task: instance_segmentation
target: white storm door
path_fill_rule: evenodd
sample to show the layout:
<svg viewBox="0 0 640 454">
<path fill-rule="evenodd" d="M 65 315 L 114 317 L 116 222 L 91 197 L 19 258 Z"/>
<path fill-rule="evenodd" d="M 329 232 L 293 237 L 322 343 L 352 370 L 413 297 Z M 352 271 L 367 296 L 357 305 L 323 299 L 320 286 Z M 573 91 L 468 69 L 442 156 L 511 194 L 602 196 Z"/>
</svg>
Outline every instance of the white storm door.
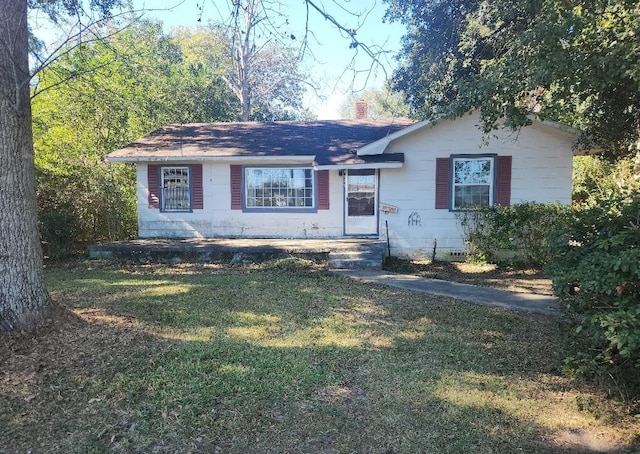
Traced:
<svg viewBox="0 0 640 454">
<path fill-rule="evenodd" d="M 360 170 L 347 170 L 345 176 L 345 235 L 375 235 L 378 233 L 377 192 L 377 173 L 375 169 L 364 169 Z"/>
</svg>

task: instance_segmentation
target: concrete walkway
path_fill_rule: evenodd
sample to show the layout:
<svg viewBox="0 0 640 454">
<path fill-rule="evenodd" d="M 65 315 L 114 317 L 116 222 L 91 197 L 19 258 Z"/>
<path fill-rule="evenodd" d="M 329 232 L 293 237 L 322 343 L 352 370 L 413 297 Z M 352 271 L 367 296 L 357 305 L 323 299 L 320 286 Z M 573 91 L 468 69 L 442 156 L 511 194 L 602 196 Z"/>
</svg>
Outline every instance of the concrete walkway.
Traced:
<svg viewBox="0 0 640 454">
<path fill-rule="evenodd" d="M 365 282 L 385 285 L 403 289 L 454 298 L 474 303 L 492 306 L 496 306 L 515 310 L 541 314 L 559 316 L 561 313 L 557 298 L 545 295 L 512 292 L 477 286 L 440 280 L 374 270 L 335 269 L 331 271 L 338 275 L 345 276 Z"/>
</svg>

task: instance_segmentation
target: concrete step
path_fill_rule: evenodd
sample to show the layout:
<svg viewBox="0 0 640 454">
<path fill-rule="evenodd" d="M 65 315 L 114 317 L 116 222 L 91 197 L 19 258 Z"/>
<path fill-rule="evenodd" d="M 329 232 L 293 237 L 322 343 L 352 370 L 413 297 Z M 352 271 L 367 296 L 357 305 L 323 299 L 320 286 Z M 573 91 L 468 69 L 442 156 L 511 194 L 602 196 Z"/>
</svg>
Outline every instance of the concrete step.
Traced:
<svg viewBox="0 0 640 454">
<path fill-rule="evenodd" d="M 383 261 L 383 254 L 381 250 L 358 250 L 356 251 L 342 251 L 329 253 L 328 260 L 328 264 L 329 268 L 338 269 L 361 269 L 378 270 L 382 269 Z"/>
</svg>

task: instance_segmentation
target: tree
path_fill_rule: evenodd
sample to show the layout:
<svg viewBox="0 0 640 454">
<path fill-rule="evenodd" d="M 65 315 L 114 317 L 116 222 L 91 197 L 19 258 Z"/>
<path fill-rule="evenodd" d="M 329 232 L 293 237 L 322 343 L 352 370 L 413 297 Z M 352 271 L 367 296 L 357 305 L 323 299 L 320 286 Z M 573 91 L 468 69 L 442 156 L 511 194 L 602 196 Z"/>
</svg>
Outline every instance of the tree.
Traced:
<svg viewBox="0 0 640 454">
<path fill-rule="evenodd" d="M 248 80 L 251 96 L 251 107 L 249 113 L 249 120 L 264 121 L 292 120 L 301 118 L 304 114 L 302 100 L 304 90 L 303 81 L 307 78 L 300 70 L 297 56 L 294 50 L 274 43 L 267 43 L 254 54 L 252 60 L 252 69 Z"/>
<path fill-rule="evenodd" d="M 91 242 L 129 238 L 136 233 L 135 176 L 132 167 L 110 165 L 103 161 L 106 154 L 166 124 L 172 123 L 226 121 L 234 119 L 239 109 L 235 98 L 220 75 L 213 72 L 193 55 L 194 39 L 184 42 L 164 32 L 160 23 L 142 20 L 135 23 L 118 33 L 111 33 L 112 25 L 105 26 L 104 38 L 73 47 L 39 73 L 32 104 L 39 218 L 42 235 L 48 257 L 61 258 L 70 253 L 74 242 Z M 206 40 L 207 48 L 215 48 L 216 40 Z"/>
<path fill-rule="evenodd" d="M 276 19 L 282 20 L 284 16 L 274 12 L 270 0 L 241 0 L 233 2 L 230 22 L 225 25 L 213 27 L 210 33 L 222 36 L 226 45 L 226 62 L 223 77 L 240 102 L 241 110 L 238 116 L 238 121 L 291 119 L 298 112 L 302 112 L 303 81 L 307 78 L 300 70 L 297 51 L 285 45 L 286 39 L 280 37 L 279 26 L 275 23 Z M 288 40 L 294 39 L 288 36 Z"/>
<path fill-rule="evenodd" d="M 0 0 L 0 213 L 0 313 L 0 332 L 34 325 L 51 313 L 51 302 L 45 287 L 42 254 L 37 225 L 34 159 L 31 118 L 29 54 L 28 5 L 35 6 L 39 3 L 23 0 Z M 76 11 L 81 6 L 75 2 L 60 2 L 56 0 L 39 4 L 47 11 L 56 14 L 64 9 L 68 12 Z M 117 4 L 115 0 L 95 1 L 90 3 L 104 13 Z"/>
<path fill-rule="evenodd" d="M 387 18 L 404 22 L 407 26 L 407 33 L 403 38 L 403 43 L 399 58 L 400 64 L 392 79 L 392 88 L 404 93 L 413 115 L 427 119 L 436 119 L 441 116 L 448 115 L 464 110 L 466 106 L 458 107 L 461 94 L 456 80 L 464 80 L 472 69 L 463 65 L 464 59 L 459 49 L 468 12 L 476 9 L 480 0 L 454 0 L 415 2 L 411 0 L 388 0 L 389 8 L 387 12 Z"/>
<path fill-rule="evenodd" d="M 357 101 L 361 100 L 367 102 L 367 116 L 371 118 L 406 117 L 409 113 L 408 107 L 405 103 L 402 93 L 394 92 L 390 90 L 387 84 L 381 89 L 374 89 L 366 90 L 361 93 L 355 93 L 348 97 L 343 103 L 340 108 L 340 114 L 342 118 L 350 119 L 355 117 L 354 107 Z"/>
<path fill-rule="evenodd" d="M 225 42 L 222 36 L 212 29 L 199 26 L 194 28 L 179 28 L 172 30 L 172 40 L 180 49 L 182 56 L 182 81 L 179 85 L 177 94 L 183 113 L 182 122 L 188 122 L 234 121 L 237 117 L 240 107 L 239 100 L 230 88 L 223 76 L 229 63 L 225 60 Z"/>
<path fill-rule="evenodd" d="M 51 303 L 45 288 L 42 255 L 37 227 L 35 181 L 31 124 L 30 94 L 29 90 L 30 76 L 28 54 L 27 1 L 0 0 L 0 213 L 0 311 L 0 332 L 32 325 L 47 316 L 51 310 Z"/>
<path fill-rule="evenodd" d="M 43 11 L 56 23 L 65 16 L 77 18 L 80 32 L 73 36 L 78 45 L 87 39 L 87 34 L 92 39 L 97 37 L 92 26 L 83 24 L 81 18 L 86 11 L 95 11 L 102 17 L 108 17 L 113 10 L 122 6 L 125 0 L 93 0 L 86 2 L 75 0 L 0 0 L 0 213 L 0 317 L 0 331 L 12 330 L 33 326 L 51 312 L 51 302 L 44 285 L 43 259 L 37 225 L 33 142 L 30 97 L 29 44 L 38 44 L 29 34 L 28 19 L 28 8 L 37 8 Z M 41 68 L 50 64 L 55 55 L 51 56 L 36 56 Z M 332 17 L 309 0 L 304 0 L 327 19 Z M 354 40 L 355 48 L 368 48 Z M 232 5 L 243 4 L 240 0 Z M 248 0 L 255 3 L 259 0 Z"/>
<path fill-rule="evenodd" d="M 394 88 L 404 90 L 413 112 L 424 118 L 455 117 L 471 110 L 480 111 L 486 133 L 501 125 L 516 128 L 529 124 L 531 115 L 563 121 L 584 130 L 583 146 L 597 145 L 615 156 L 636 153 L 640 148 L 640 64 L 637 55 L 637 35 L 640 31 L 640 5 L 634 0 L 585 0 L 574 2 L 559 0 L 528 0 L 523 2 L 476 0 L 453 0 L 417 2 L 410 0 L 389 0 L 389 18 L 406 22 L 408 31 L 403 44 L 401 65 L 394 76 Z"/>
</svg>

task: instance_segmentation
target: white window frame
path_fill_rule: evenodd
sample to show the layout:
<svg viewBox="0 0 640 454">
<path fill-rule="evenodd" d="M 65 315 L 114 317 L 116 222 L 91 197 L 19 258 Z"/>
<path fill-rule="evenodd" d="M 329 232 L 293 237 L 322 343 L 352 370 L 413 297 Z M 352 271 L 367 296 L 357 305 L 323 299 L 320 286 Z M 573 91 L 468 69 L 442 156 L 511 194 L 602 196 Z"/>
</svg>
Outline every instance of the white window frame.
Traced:
<svg viewBox="0 0 640 454">
<path fill-rule="evenodd" d="M 191 180 L 192 176 L 190 166 L 185 165 L 181 166 L 160 166 L 160 207 L 162 212 L 192 212 L 192 185 Z M 186 176 L 186 186 L 180 187 L 178 185 L 171 187 L 174 183 L 180 183 L 176 177 L 171 178 L 176 181 L 165 181 L 171 177 L 170 172 L 181 172 L 182 176 Z M 183 189 L 183 200 L 181 201 L 172 197 L 170 202 L 168 190 L 179 190 Z"/>
<path fill-rule="evenodd" d="M 286 211 L 290 212 L 313 211 L 317 210 L 317 186 L 316 175 L 311 167 L 295 166 L 244 166 L 243 171 L 243 207 L 244 211 L 269 212 L 277 212 Z M 250 182 L 263 180 L 267 185 L 270 179 L 258 174 L 258 172 L 267 173 L 283 172 L 280 178 L 282 182 L 302 181 L 302 187 L 285 187 L 277 188 L 272 186 L 263 188 L 251 187 Z M 296 178 L 298 172 L 303 172 L 304 179 Z M 299 191 L 303 191 L 302 197 L 299 196 Z M 289 177 L 285 174 L 288 172 L 292 173 Z M 262 199 L 262 204 L 256 202 Z M 303 200 L 302 206 L 298 203 Z"/>
<path fill-rule="evenodd" d="M 476 208 L 480 208 L 493 205 L 495 200 L 496 178 L 496 155 L 452 155 L 450 159 L 451 165 L 450 175 L 451 207 L 451 211 L 457 211 Z M 456 182 L 456 162 L 480 162 L 482 161 L 488 161 L 490 165 L 489 174 L 485 181 L 469 182 Z M 456 188 L 476 186 L 488 187 L 488 205 L 478 204 L 457 205 L 456 200 Z"/>
</svg>

